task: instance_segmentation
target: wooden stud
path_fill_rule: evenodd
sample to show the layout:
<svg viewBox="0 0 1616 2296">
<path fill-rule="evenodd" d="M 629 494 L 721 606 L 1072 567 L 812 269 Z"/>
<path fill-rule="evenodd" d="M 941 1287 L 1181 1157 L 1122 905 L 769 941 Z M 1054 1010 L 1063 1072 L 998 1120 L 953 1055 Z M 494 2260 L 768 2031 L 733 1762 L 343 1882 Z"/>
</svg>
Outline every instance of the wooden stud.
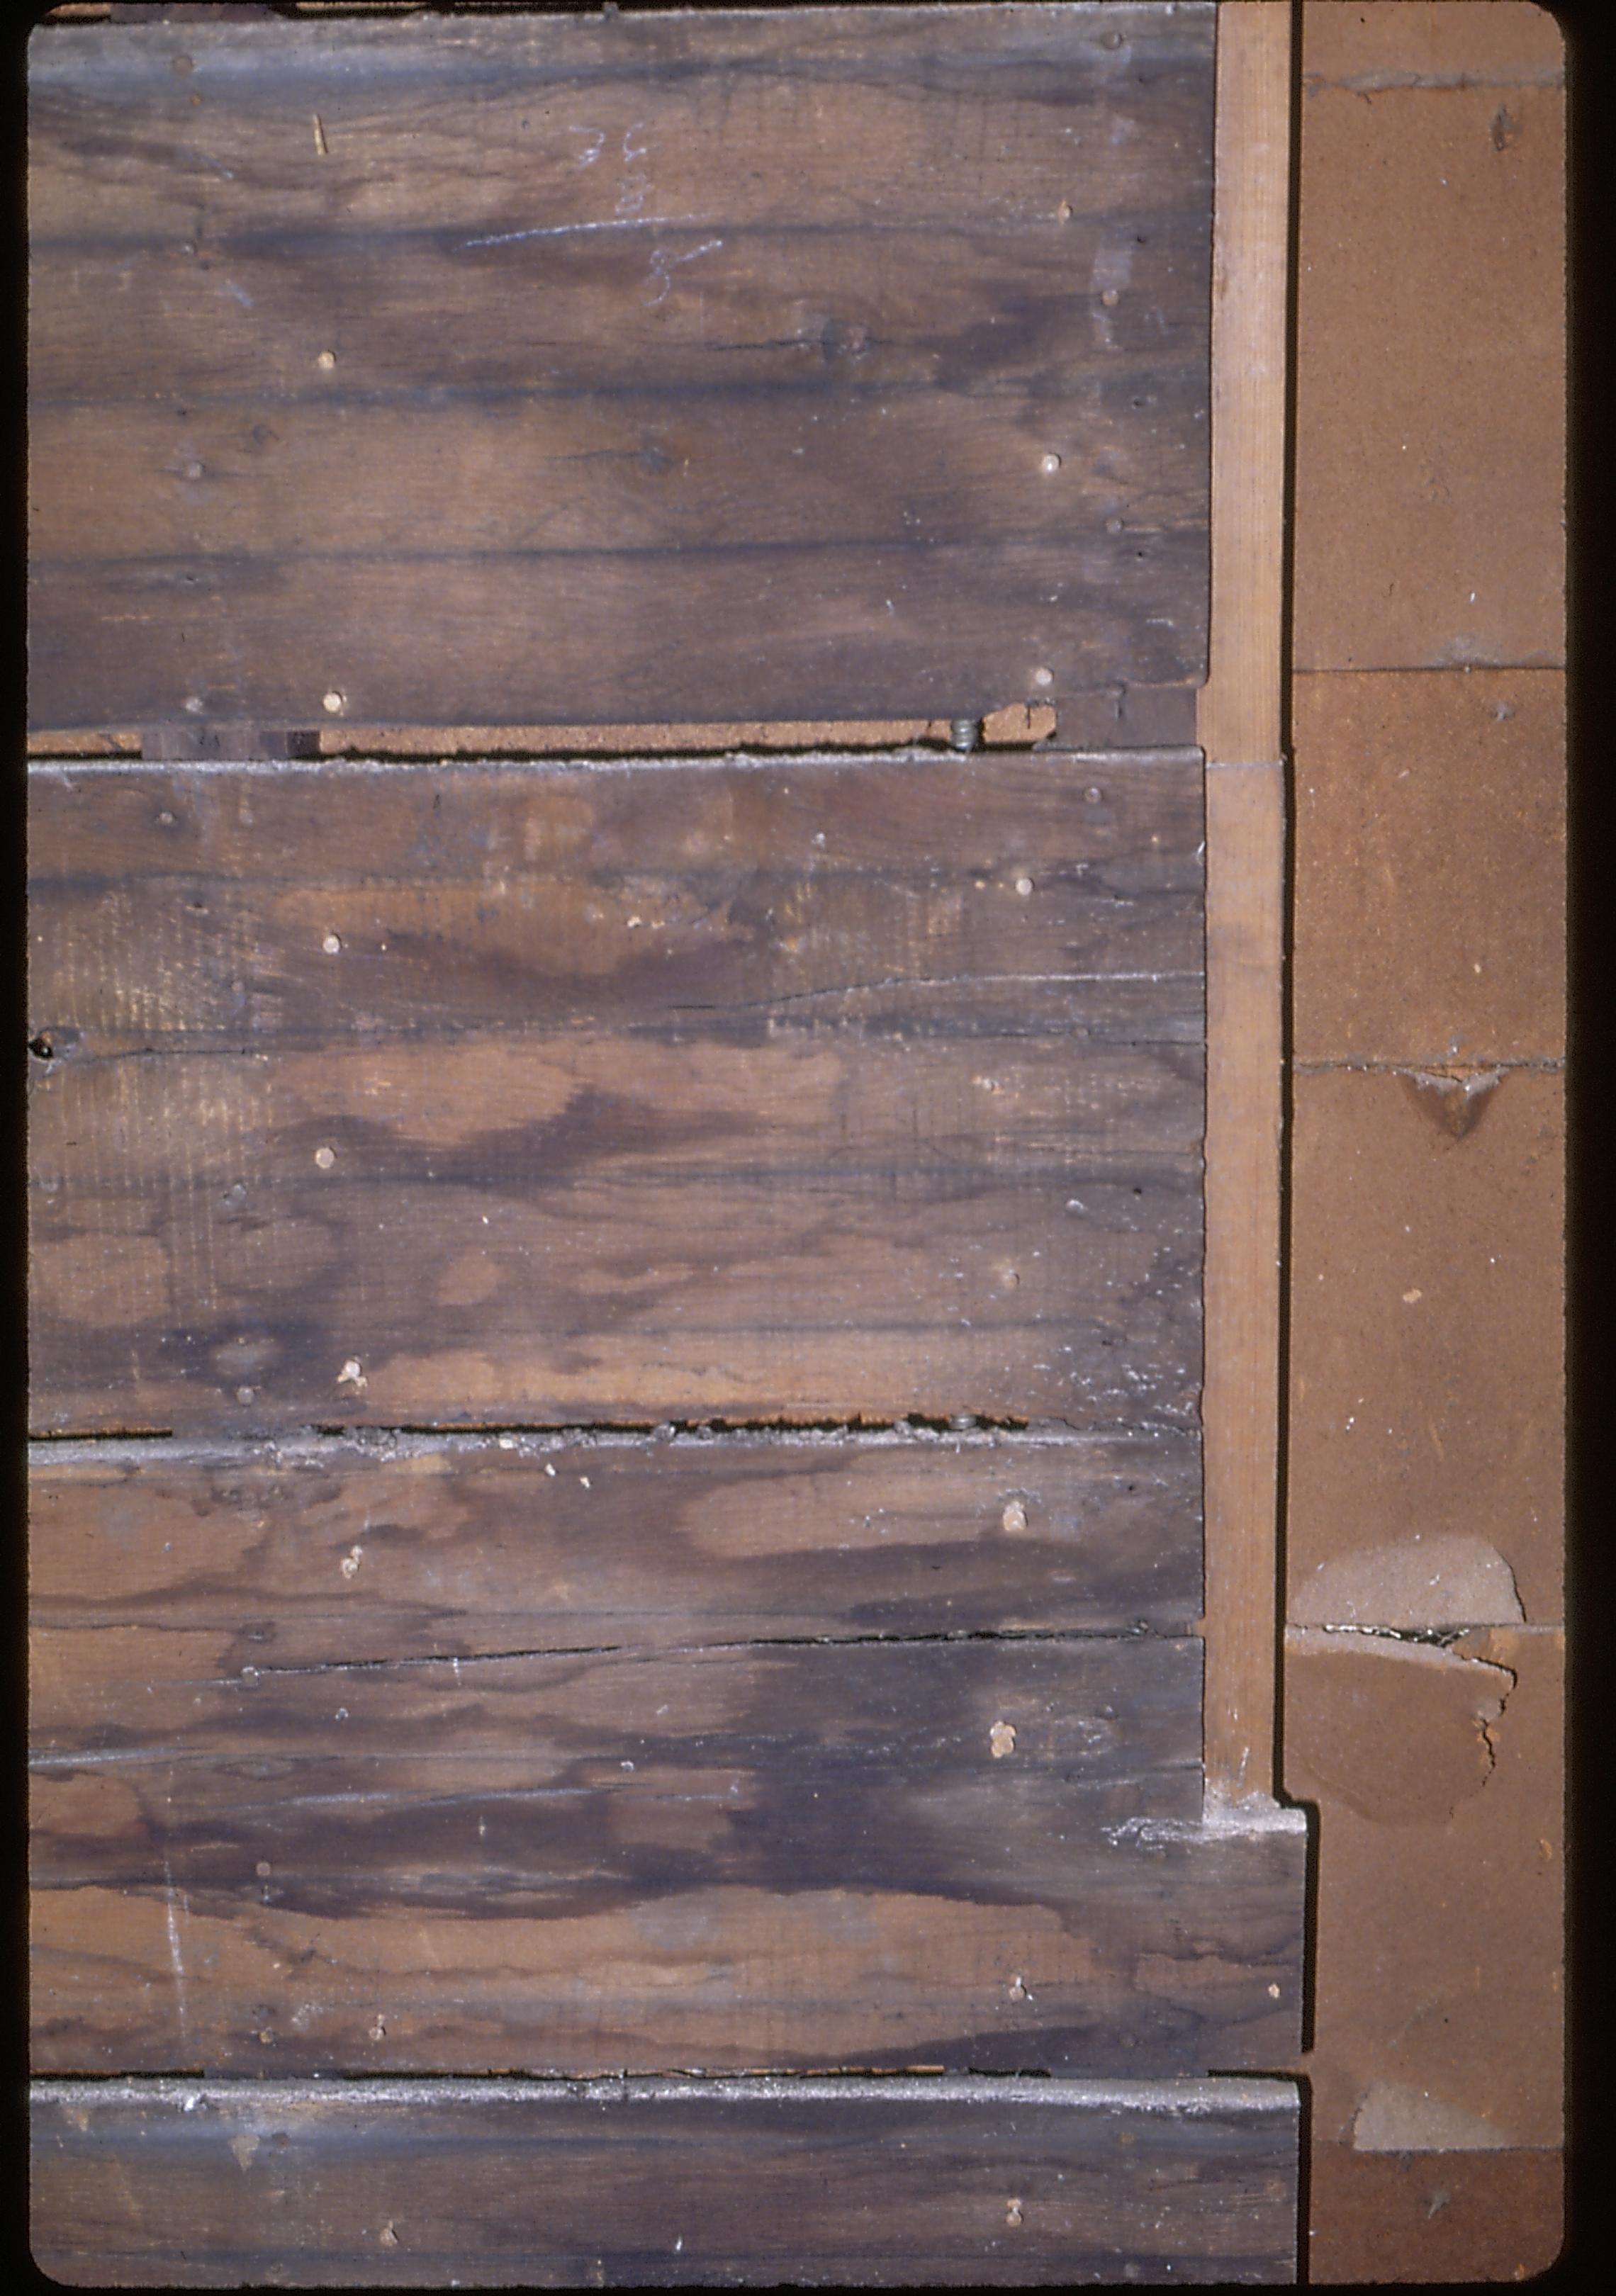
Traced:
<svg viewBox="0 0 1616 2296">
<path fill-rule="evenodd" d="M 1285 0 L 1224 0 L 1218 12 L 1216 96 L 1212 345 L 1212 547 L 1209 677 L 1199 703 L 1198 736 L 1210 765 L 1273 764 L 1280 756 L 1284 563 L 1286 315 L 1289 258 L 1291 149 L 1291 10 Z"/>
<path fill-rule="evenodd" d="M 1276 1654 L 1283 957 L 1285 808 L 1281 728 L 1292 11 L 1279 0 L 1226 0 L 1218 15 L 1213 280 L 1212 592 L 1209 681 L 1201 699 L 1198 733 L 1207 760 L 1209 1079 L 1206 1122 L 1205 1374 L 1206 1650 L 1205 1765 L 1209 1800 L 1266 1800 L 1274 1792 Z"/>
</svg>

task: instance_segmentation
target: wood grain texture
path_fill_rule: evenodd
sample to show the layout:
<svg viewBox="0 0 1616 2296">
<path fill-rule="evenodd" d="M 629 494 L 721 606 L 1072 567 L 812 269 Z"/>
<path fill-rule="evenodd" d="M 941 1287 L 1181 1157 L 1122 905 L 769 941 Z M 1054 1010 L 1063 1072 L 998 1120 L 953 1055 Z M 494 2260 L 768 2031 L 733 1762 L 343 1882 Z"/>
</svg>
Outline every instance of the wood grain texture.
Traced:
<svg viewBox="0 0 1616 2296">
<path fill-rule="evenodd" d="M 1054 1439 L 911 1432 L 900 1437 L 805 1436 L 390 1439 L 384 1447 L 333 1439 L 245 1447 L 48 1444 L 35 1455 L 30 1489 L 30 1589 L 35 1624 L 86 1642 L 114 1627 L 210 1639 L 209 1669 L 231 1675 L 245 1664 L 484 1655 L 504 1650 L 812 1637 L 1186 1627 L 1201 1610 L 1199 1447 L 1188 1434 Z"/>
<path fill-rule="evenodd" d="M 1208 678 L 1199 702 L 1199 740 L 1210 761 L 1224 764 L 1266 763 L 1280 756 L 1286 598 L 1287 339 L 1292 156 L 1292 9 L 1281 0 L 1224 0 L 1218 12 L 1216 180 L 1212 281 L 1211 602 Z"/>
<path fill-rule="evenodd" d="M 1195 2083 L 885 2079 L 599 2084 L 356 2084 L 340 2091 L 283 2082 L 37 2084 L 33 2093 L 33 2244 L 44 2269 L 71 2284 L 632 2285 L 774 2284 L 785 2279 L 838 2284 L 1072 2284 L 1131 2276 L 1145 2283 L 1282 2282 L 1295 2277 L 1299 2102 L 1294 2084 L 1232 2079 Z"/>
<path fill-rule="evenodd" d="M 1193 757 L 766 761 L 602 770 L 34 770 L 35 1409 L 44 1430 L 382 1425 L 985 1414 L 1108 1427 L 1193 1425 L 1199 1367 L 1201 1022 L 1200 776 Z"/>
<path fill-rule="evenodd" d="M 1264 765 L 1211 767 L 1207 774 L 1209 1043 L 1218 1049 L 1209 1066 L 1206 1128 L 1204 1290 L 1207 1347 L 1203 1394 L 1207 1667 L 1206 1762 L 1209 1792 L 1237 1798 L 1268 1796 L 1276 1784 L 1275 1720 L 1281 1603 L 1278 1507 L 1282 1218 L 1283 994 L 1285 867 L 1284 768 Z"/>
<path fill-rule="evenodd" d="M 434 725 L 980 715 L 1004 705 L 1199 683 L 1206 661 L 1208 256 L 1214 11 L 1187 7 L 853 9 L 723 13 L 80 26 L 37 37 L 30 54 L 32 726 L 94 729 L 182 718 L 317 726 L 328 718 Z"/>
<path fill-rule="evenodd" d="M 1213 555 L 1210 676 L 1200 700 L 1199 738 L 1206 754 L 1208 1018 L 1205 1206 L 1206 1773 L 1211 1798 L 1266 1800 L 1276 1786 L 1274 1738 L 1280 1604 L 1277 1507 L 1280 1300 L 1279 1283 L 1286 782 L 1281 752 L 1284 636 L 1287 324 L 1292 137 L 1292 9 L 1273 0 L 1227 0 L 1218 12 L 1217 177 L 1213 279 Z"/>
<path fill-rule="evenodd" d="M 1299 1829 L 1204 1830 L 1199 1819 L 1200 1645 L 1146 1636 L 813 1644 L 364 1662 L 216 1674 L 214 1637 L 116 1630 L 35 1638 L 33 2047 L 39 2070 L 535 2070 L 889 2067 L 1191 2071 L 1276 2061 L 1298 2046 L 1303 1836 Z"/>
</svg>

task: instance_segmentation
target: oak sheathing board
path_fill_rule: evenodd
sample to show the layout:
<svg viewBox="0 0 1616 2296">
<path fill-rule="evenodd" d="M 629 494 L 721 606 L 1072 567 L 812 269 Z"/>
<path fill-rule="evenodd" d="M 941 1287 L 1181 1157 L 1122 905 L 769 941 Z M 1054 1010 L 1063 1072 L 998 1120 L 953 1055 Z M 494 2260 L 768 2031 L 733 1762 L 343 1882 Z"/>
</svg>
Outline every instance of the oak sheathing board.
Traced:
<svg viewBox="0 0 1616 2296">
<path fill-rule="evenodd" d="M 783 1419 L 1016 1418 L 1096 1431 L 1194 1431 L 1198 1386 L 1202 995 L 1202 796 L 1194 755 L 810 760 L 577 769 L 35 770 L 32 1072 L 34 1416 L 41 1432 Z"/>
<path fill-rule="evenodd" d="M 34 1675 L 34 2061 L 39 2071 L 524 2071 L 858 2067 L 1196 2072 L 1265 2061 L 1295 2045 L 1300 1999 L 1297 1833 L 1207 1834 L 1200 1825 L 1200 1644 L 1169 1636 L 832 1641 L 701 1647 L 695 1619 L 690 1645 L 281 1666 L 271 1640 L 236 1674 L 216 1673 L 207 1640 L 180 1632 L 42 1635 Z M 384 1587 L 385 1568 L 365 1557 L 353 1587 L 356 1611 Z"/>
<path fill-rule="evenodd" d="M 353 2084 L 334 2089 L 279 2081 L 55 2084 L 35 2091 L 35 2252 L 54 2277 L 119 2284 L 662 2285 L 685 2284 L 1050 2284 L 1132 2277 L 1153 2283 L 1293 2280 L 1299 2096 L 1292 2082 L 885 2081 Z"/>
<path fill-rule="evenodd" d="M 1212 7 L 1180 6 L 885 8 L 82 25 L 37 33 L 30 54 L 31 726 L 466 724 L 978 716 L 1002 705 L 1200 683 L 1206 650 Z"/>
<path fill-rule="evenodd" d="M 1186 1628 L 1201 1611 L 1199 1447 L 1190 1433 L 1071 1436 L 910 1431 L 887 1435 L 835 1434 L 483 1436 L 313 1439 L 238 1444 L 54 1443 L 36 1452 L 32 1488 L 31 1599 L 37 1628 L 93 1638 L 111 1627 L 187 1636 L 221 1675 L 272 1655 L 278 1665 L 689 1643 L 695 1625 L 710 1642 L 883 1635 Z"/>
</svg>

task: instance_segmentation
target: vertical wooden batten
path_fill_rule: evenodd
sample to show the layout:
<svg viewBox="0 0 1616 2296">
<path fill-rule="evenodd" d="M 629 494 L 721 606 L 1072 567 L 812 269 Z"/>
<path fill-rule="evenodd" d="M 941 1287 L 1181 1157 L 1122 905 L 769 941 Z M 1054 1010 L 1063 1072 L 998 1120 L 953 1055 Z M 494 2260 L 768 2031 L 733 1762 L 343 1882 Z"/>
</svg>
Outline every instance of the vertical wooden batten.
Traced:
<svg viewBox="0 0 1616 2296">
<path fill-rule="evenodd" d="M 1288 0 L 1224 0 L 1218 23 L 1211 388 L 1212 561 L 1208 682 L 1199 700 L 1198 736 L 1206 758 L 1208 1075 L 1205 1152 L 1205 1773 L 1208 1803 L 1266 1801 L 1274 1796 L 1278 1566 L 1277 1531 L 1285 771 L 1282 752 L 1287 335 L 1292 130 L 1292 10 Z"/>
</svg>

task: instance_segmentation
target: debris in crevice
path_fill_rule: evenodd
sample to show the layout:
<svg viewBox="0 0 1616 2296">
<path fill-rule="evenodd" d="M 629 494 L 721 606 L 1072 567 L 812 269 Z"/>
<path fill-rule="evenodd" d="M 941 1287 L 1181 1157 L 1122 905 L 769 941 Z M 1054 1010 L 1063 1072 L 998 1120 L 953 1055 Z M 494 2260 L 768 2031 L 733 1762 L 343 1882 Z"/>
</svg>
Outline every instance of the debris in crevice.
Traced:
<svg viewBox="0 0 1616 2296">
<path fill-rule="evenodd" d="M 212 1678 L 209 1688 L 239 1687 L 244 1677 L 254 1682 L 284 1677 L 390 1672 L 396 1669 L 447 1667 L 458 1674 L 463 1669 L 550 1660 L 569 1660 L 612 1656 L 697 1657 L 717 1652 L 820 1648 L 882 1647 L 902 1649 L 935 1644 L 990 1644 L 1046 1646 L 1104 1641 L 1136 1642 L 1153 1634 L 1169 1642 L 1190 1638 L 1187 1628 L 1153 1628 L 1141 1620 L 1129 1626 L 1064 1628 L 1007 1628 L 907 1632 L 745 1636 L 666 1644 L 634 1640 L 594 1644 L 563 1644 L 454 1652 L 418 1652 L 364 1659 L 329 1658 L 294 1664 L 251 1664 L 238 1675 Z M 989 1733 L 996 1756 L 1010 1752 L 1015 1745 L 1014 1726 L 997 1721 Z M 357 1571 L 361 1548 L 355 1548 L 340 1566 L 345 1577 Z M 40 1757 L 50 1767 L 54 1757 Z"/>
<path fill-rule="evenodd" d="M 859 1449 L 896 1446 L 964 1450 L 1103 1447 L 1120 1443 L 1182 1444 L 1194 1441 L 1193 1433 L 1180 1425 L 1136 1422 L 1083 1429 L 1063 1420 L 993 1419 L 979 1415 L 964 1421 L 880 1420 L 519 1423 L 495 1422 L 472 1425 L 381 1425 L 322 1421 L 283 1432 L 266 1431 L 229 1438 L 160 1429 L 37 1431 L 29 1439 L 42 1455 L 64 1464 L 116 1463 L 119 1445 L 170 1444 L 172 1457 L 190 1463 L 306 1460 L 315 1464 L 346 1453 L 376 1460 L 495 1450 L 541 1457 L 578 1448 L 636 1454 L 650 1442 L 682 1449 Z"/>
</svg>

